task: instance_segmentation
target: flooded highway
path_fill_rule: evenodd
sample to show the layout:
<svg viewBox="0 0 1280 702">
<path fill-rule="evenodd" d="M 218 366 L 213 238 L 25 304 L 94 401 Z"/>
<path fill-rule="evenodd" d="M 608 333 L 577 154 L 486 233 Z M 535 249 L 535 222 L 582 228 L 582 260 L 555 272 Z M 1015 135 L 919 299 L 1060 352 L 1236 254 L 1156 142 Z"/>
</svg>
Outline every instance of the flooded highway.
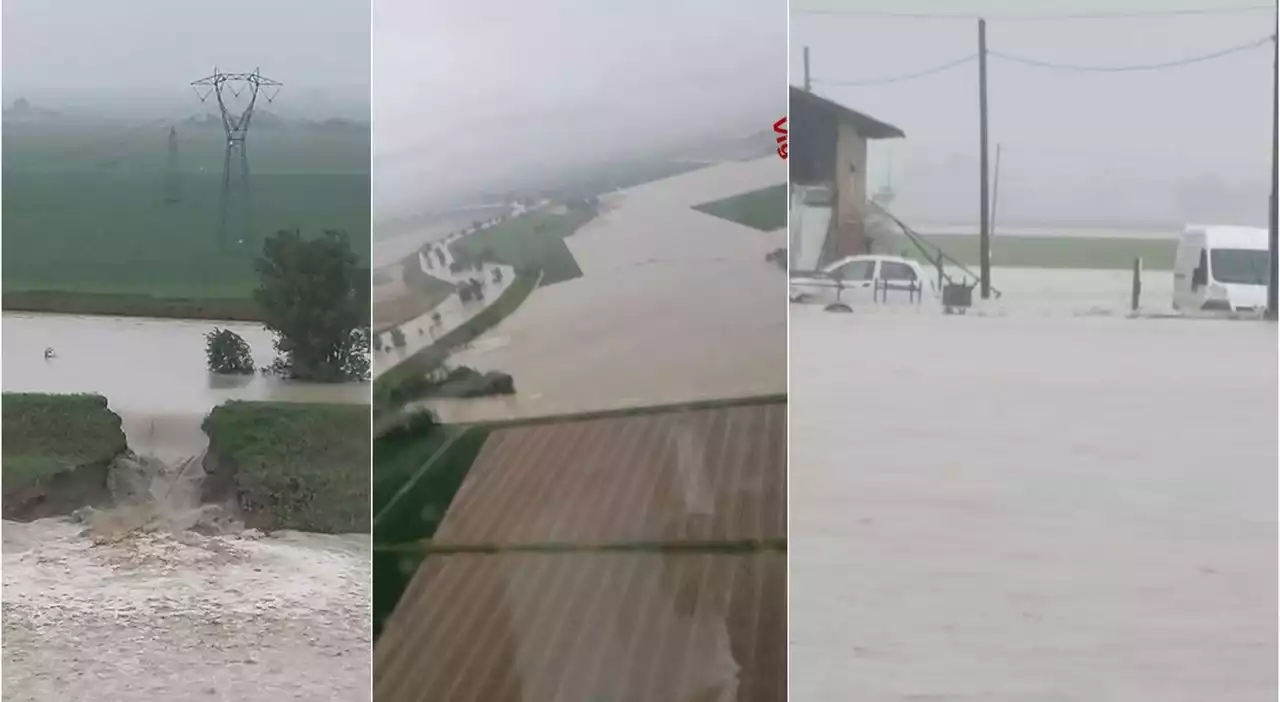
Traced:
<svg viewBox="0 0 1280 702">
<path fill-rule="evenodd" d="M 946 317 L 934 314 L 828 314 L 807 306 L 792 306 L 790 447 L 791 699 L 802 702 L 836 699 L 1025 701 L 1034 700 L 1272 701 L 1276 691 L 1277 453 L 1277 341 L 1275 325 L 1260 322 L 1092 317 L 1070 303 L 1010 307 L 995 317 Z"/>
<path fill-rule="evenodd" d="M 516 312 L 476 341 L 473 348 L 454 355 L 449 362 L 512 374 L 518 393 L 510 398 L 431 402 L 445 421 L 469 421 L 543 415 L 786 392 L 786 274 L 764 256 L 787 243 L 785 231 L 764 232 L 701 213 L 692 206 L 780 183 L 786 175 L 776 156 L 756 161 L 725 163 L 619 192 L 604 198 L 605 213 L 565 240 L 585 275 L 580 278 L 537 289 Z"/>
</svg>

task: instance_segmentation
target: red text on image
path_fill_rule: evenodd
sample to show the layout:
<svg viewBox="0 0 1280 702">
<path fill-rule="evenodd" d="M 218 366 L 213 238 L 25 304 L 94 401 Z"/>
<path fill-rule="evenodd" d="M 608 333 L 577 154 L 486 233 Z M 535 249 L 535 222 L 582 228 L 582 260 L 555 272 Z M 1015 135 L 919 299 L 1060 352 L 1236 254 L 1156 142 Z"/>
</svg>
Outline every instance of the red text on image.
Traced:
<svg viewBox="0 0 1280 702">
<path fill-rule="evenodd" d="M 773 130 L 780 135 L 776 140 L 779 145 L 777 149 L 777 154 L 785 161 L 788 155 L 787 134 L 786 122 L 788 117 L 784 117 L 773 124 Z"/>
</svg>

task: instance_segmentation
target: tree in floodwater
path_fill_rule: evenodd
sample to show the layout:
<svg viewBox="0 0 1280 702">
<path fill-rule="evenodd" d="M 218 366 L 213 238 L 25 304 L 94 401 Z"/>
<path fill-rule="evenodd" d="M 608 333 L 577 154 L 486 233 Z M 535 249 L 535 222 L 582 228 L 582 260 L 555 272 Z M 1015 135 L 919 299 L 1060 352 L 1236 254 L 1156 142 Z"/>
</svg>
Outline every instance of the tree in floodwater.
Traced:
<svg viewBox="0 0 1280 702">
<path fill-rule="evenodd" d="M 207 368 L 211 373 L 224 374 L 251 375 L 255 373 L 255 366 L 250 346 L 241 336 L 230 330 L 216 327 L 205 335 L 206 343 Z"/>
<path fill-rule="evenodd" d="M 361 267 L 345 232 L 327 229 L 321 236 L 306 238 L 297 230 L 281 230 L 264 242 L 263 254 L 257 261 L 259 284 L 254 296 L 264 318 L 264 325 L 276 335 L 275 348 L 279 355 L 273 366 L 273 371 L 289 378 L 321 382 L 336 382 L 368 379 L 371 338 L 369 307 L 370 281 L 369 269 Z"/>
<path fill-rule="evenodd" d="M 397 348 L 404 348 L 407 344 L 407 340 L 402 330 L 395 326 L 389 333 L 392 345 Z"/>
</svg>

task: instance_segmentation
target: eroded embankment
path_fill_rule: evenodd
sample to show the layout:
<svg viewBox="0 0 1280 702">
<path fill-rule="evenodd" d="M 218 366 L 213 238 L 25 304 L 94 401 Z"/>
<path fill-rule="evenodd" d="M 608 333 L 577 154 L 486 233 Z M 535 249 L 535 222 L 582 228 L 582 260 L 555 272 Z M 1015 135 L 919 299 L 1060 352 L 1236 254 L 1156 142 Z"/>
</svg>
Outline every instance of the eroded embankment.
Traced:
<svg viewBox="0 0 1280 702">
<path fill-rule="evenodd" d="M 216 407 L 203 424 L 210 441 L 202 463 L 207 476 L 202 493 L 204 502 L 233 501 L 247 526 L 266 530 L 285 529 L 324 533 L 366 533 L 370 530 L 369 501 L 369 407 L 358 405 L 247 402 L 233 401 Z"/>
<path fill-rule="evenodd" d="M 369 529 L 368 498 L 369 427 L 367 406 L 233 401 L 216 407 L 207 417 L 124 417 L 112 411 L 102 395 L 4 394 L 4 519 L 22 521 L 72 515 L 82 508 L 151 506 L 155 512 L 177 513 L 211 505 L 223 506 L 242 516 L 248 526 L 266 531 L 284 529 L 323 533 L 366 533 Z M 174 527 L 192 528 L 184 517 Z"/>
<path fill-rule="evenodd" d="M 120 417 L 110 410 L 105 397 L 90 394 L 60 395 L 29 393 L 5 393 L 3 397 L 3 515 L 5 519 L 28 520 L 67 514 L 85 505 L 104 505 L 111 501 L 110 481 L 113 463 L 129 452 Z"/>
</svg>

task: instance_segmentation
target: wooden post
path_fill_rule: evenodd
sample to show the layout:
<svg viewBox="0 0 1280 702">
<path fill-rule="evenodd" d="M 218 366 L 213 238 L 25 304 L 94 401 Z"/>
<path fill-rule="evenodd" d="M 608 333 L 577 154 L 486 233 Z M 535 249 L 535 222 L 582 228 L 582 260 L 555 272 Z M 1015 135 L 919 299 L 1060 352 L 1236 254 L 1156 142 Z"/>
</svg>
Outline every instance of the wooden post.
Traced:
<svg viewBox="0 0 1280 702">
<path fill-rule="evenodd" d="M 1280 310 L 1278 299 L 1277 282 L 1280 275 L 1280 243 L 1278 235 L 1277 209 L 1279 205 L 1277 199 L 1277 150 L 1280 146 L 1280 134 L 1275 133 L 1280 127 L 1280 85 L 1275 84 L 1280 77 L 1280 42 L 1273 33 L 1273 77 L 1272 81 L 1273 91 L 1273 138 L 1271 168 L 1271 192 L 1269 206 L 1269 273 L 1266 318 L 1275 321 Z"/>
<path fill-rule="evenodd" d="M 990 296 L 990 200 L 988 176 L 988 120 L 986 27 L 984 19 L 978 19 L 978 28 L 980 147 L 980 254 L 981 298 L 986 301 Z"/>
<path fill-rule="evenodd" d="M 1132 273 L 1131 306 L 1131 312 L 1136 313 L 1140 306 L 1141 289 L 1142 259 L 1141 257 L 1134 259 Z"/>
</svg>

